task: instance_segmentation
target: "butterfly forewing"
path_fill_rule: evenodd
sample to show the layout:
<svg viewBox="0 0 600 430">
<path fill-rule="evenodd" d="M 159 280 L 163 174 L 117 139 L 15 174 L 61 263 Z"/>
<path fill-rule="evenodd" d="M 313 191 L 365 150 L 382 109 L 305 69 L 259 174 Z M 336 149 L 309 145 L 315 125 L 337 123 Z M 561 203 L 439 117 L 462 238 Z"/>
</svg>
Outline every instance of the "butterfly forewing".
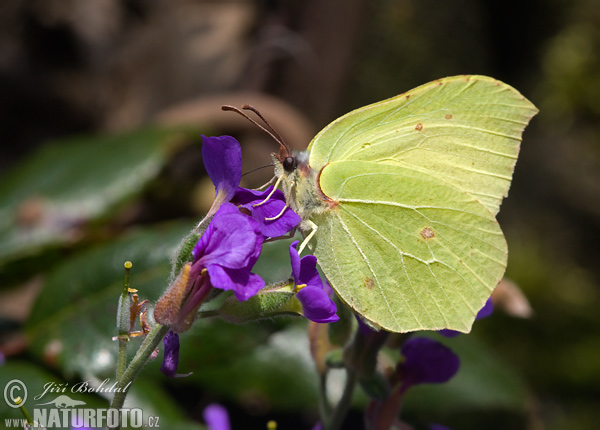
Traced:
<svg viewBox="0 0 600 430">
<path fill-rule="evenodd" d="M 494 214 L 498 212 L 501 201 L 507 194 L 518 153 L 523 130 L 537 109 L 515 89 L 491 78 L 480 76 L 459 76 L 442 79 L 422 86 L 402 95 L 354 111 L 333 122 L 317 135 L 309 147 L 311 151 L 310 166 L 318 170 L 329 162 L 349 160 L 361 160 L 401 166 L 430 175 L 441 181 L 447 182 L 477 198 Z"/>
<path fill-rule="evenodd" d="M 319 227 L 312 247 L 325 274 L 342 300 L 373 324 L 395 332 L 449 328 L 461 331 L 469 331 L 476 314 L 501 278 L 505 268 L 506 256 L 506 243 L 494 216 L 475 198 L 451 185 L 406 167 L 361 161 L 333 162 L 324 168 L 320 177 L 321 190 L 339 204 L 335 208 L 313 219 Z"/>
</svg>

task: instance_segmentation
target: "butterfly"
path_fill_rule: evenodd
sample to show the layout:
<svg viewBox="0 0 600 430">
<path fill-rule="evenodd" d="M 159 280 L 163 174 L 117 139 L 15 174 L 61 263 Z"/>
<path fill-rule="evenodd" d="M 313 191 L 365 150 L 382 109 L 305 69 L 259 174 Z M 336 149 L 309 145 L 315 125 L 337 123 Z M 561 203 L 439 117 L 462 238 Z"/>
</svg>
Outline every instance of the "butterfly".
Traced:
<svg viewBox="0 0 600 430">
<path fill-rule="evenodd" d="M 512 87 L 489 77 L 472 75 L 450 77 L 434 81 L 392 98 L 354 110 L 329 124 L 312 140 L 306 151 L 295 154 L 282 142 L 279 154 L 274 154 L 275 171 L 288 204 L 303 219 L 299 227 L 326 277 L 340 299 L 373 328 L 396 332 L 449 329 L 469 333 L 476 315 L 504 274 L 507 260 L 507 244 L 496 218 L 502 200 L 508 193 L 523 131 L 537 111 L 536 107 Z"/>
</svg>

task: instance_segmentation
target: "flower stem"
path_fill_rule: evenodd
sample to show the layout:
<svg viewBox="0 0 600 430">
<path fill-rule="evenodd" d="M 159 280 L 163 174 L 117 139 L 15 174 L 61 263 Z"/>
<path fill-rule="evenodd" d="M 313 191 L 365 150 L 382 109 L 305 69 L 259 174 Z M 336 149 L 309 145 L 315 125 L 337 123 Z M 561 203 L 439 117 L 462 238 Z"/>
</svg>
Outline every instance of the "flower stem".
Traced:
<svg viewBox="0 0 600 430">
<path fill-rule="evenodd" d="M 135 379 L 148 360 L 152 353 L 171 328 L 165 325 L 156 324 L 146 337 L 140 347 L 136 354 L 125 370 L 122 377 L 118 381 L 115 388 L 115 393 L 110 408 L 120 410 L 123 406 L 127 393 L 128 388 Z M 120 429 L 120 418 L 119 423 L 114 429 Z"/>
<path fill-rule="evenodd" d="M 126 361 L 127 345 L 129 338 L 128 334 L 130 327 L 130 304 L 128 295 L 130 283 L 130 271 L 132 267 L 132 263 L 129 261 L 124 262 L 125 271 L 125 275 L 123 291 L 119 299 L 117 315 L 117 326 L 118 334 L 117 338 L 119 347 L 116 378 L 120 381 L 126 368 Z"/>
<path fill-rule="evenodd" d="M 324 372 L 319 374 L 319 411 L 322 424 L 327 421 L 329 416 L 331 412 L 331 407 L 328 400 L 327 391 L 327 377 L 328 373 L 327 370 Z"/>
<path fill-rule="evenodd" d="M 346 382 L 342 396 L 335 408 L 326 427 L 327 430 L 336 430 L 340 429 L 344 419 L 350 407 L 357 380 L 357 375 L 355 371 L 347 367 Z"/>
<path fill-rule="evenodd" d="M 116 375 L 117 381 L 121 379 L 126 369 L 126 365 L 127 345 L 128 340 L 120 335 L 118 339 L 119 348 L 118 353 L 117 372 Z"/>
<path fill-rule="evenodd" d="M 15 402 L 19 404 L 19 407 L 28 424 L 33 426 L 34 422 L 33 419 L 24 405 L 22 399 L 19 397 L 15 399 Z"/>
</svg>

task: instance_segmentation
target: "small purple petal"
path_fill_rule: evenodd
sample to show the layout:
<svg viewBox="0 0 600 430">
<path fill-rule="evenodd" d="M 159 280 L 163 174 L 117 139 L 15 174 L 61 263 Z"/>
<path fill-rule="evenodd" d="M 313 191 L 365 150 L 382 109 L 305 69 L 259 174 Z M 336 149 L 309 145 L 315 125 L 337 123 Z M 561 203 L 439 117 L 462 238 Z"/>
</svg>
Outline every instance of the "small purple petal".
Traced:
<svg viewBox="0 0 600 430">
<path fill-rule="evenodd" d="M 239 301 L 243 301 L 255 295 L 258 291 L 264 287 L 265 283 L 260 276 L 250 272 L 249 268 L 235 269 L 230 269 L 217 265 L 213 265 L 207 268 L 210 277 L 211 283 L 214 287 L 224 290 L 232 290 L 235 294 Z"/>
<path fill-rule="evenodd" d="M 301 265 L 300 270 L 299 277 L 301 284 L 305 284 L 308 286 L 318 287 L 319 289 L 323 290 L 323 282 L 317 269 L 316 270 L 317 258 L 312 255 L 307 255 L 301 259 Z M 325 291 L 323 292 L 327 295 Z"/>
<path fill-rule="evenodd" d="M 493 312 L 494 307 L 493 304 L 491 297 L 490 297 L 479 311 L 476 317 L 476 321 L 477 320 L 490 316 Z"/>
<path fill-rule="evenodd" d="M 292 275 L 296 286 L 301 285 L 306 285 L 297 292 L 296 296 L 302 305 L 304 316 L 312 321 L 320 323 L 329 323 L 338 321 L 337 308 L 335 304 L 328 293 L 324 288 L 324 284 L 316 268 L 317 260 L 315 256 L 310 255 L 300 258 L 297 249 L 298 241 L 294 241 L 289 248 L 290 257 L 292 268 Z"/>
<path fill-rule="evenodd" d="M 323 282 L 317 269 L 316 270 L 317 259 L 314 255 L 308 255 L 300 258 L 297 249 L 298 241 L 294 241 L 289 248 L 292 270 L 292 276 L 294 279 L 296 285 L 306 284 L 308 286 L 313 286 L 322 289 L 324 288 Z"/>
<path fill-rule="evenodd" d="M 449 329 L 441 329 L 443 330 L 439 330 L 438 333 L 445 337 L 449 338 L 453 338 L 458 336 L 463 333 L 458 331 Z"/>
<path fill-rule="evenodd" d="M 402 347 L 402 353 L 405 357 L 405 361 L 403 365 L 403 391 L 411 386 L 424 383 L 442 383 L 446 382 L 454 376 L 459 368 L 459 358 L 447 347 L 436 341 L 426 338 L 411 338 L 406 341 Z"/>
<path fill-rule="evenodd" d="M 210 137 L 202 136 L 202 147 L 203 161 L 208 174 L 211 180 L 215 186 L 217 197 L 221 202 L 229 201 L 235 193 L 241 179 L 242 163 L 241 147 L 237 140 L 230 136 Z"/>
<path fill-rule="evenodd" d="M 203 413 L 203 417 L 208 429 L 209 430 L 230 430 L 230 424 L 229 417 L 227 411 L 223 406 L 216 404 L 210 404 L 204 409 Z"/>
<path fill-rule="evenodd" d="M 160 369 L 167 377 L 175 377 L 177 369 L 179 358 L 179 338 L 177 334 L 172 330 L 170 330 L 165 337 L 163 341 L 164 345 L 164 356 L 162 365 Z"/>
<path fill-rule="evenodd" d="M 358 323 L 358 328 L 361 334 L 365 337 L 366 337 L 373 333 L 377 333 L 366 324 L 361 317 L 355 314 L 355 317 Z"/>
<path fill-rule="evenodd" d="M 301 284 L 300 279 L 301 260 L 299 255 L 297 251 L 297 246 L 300 241 L 293 241 L 289 248 L 290 259 L 292 268 L 292 276 L 294 279 L 295 285 Z"/>
<path fill-rule="evenodd" d="M 451 428 L 437 424 L 432 423 L 432 424 L 429 425 L 429 430 L 451 430 Z"/>
<path fill-rule="evenodd" d="M 494 309 L 493 304 L 491 297 L 490 297 L 479 311 L 475 319 L 476 320 L 482 319 L 487 317 L 491 315 Z M 462 333 L 458 331 L 448 329 L 444 329 L 439 331 L 440 334 L 448 338 L 456 337 Z"/>
<path fill-rule="evenodd" d="M 304 316 L 312 321 L 320 323 L 330 323 L 338 321 L 337 310 L 335 303 L 331 300 L 327 294 L 322 288 L 311 286 L 306 286 L 299 291 L 296 296 L 302 304 Z"/>
</svg>

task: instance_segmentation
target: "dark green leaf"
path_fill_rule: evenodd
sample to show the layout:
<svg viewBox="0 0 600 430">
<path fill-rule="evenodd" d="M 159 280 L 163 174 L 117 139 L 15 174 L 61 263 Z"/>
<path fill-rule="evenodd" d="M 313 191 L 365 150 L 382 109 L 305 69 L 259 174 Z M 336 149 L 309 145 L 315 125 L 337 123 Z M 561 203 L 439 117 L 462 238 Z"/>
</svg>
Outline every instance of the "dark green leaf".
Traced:
<svg viewBox="0 0 600 430">
<path fill-rule="evenodd" d="M 108 211 L 142 190 L 149 181 L 155 178 L 166 162 L 176 143 L 183 136 L 181 131 L 155 129 L 138 131 L 115 136 L 85 137 L 73 139 L 66 142 L 47 145 L 0 180 L 0 260 L 9 261 L 32 255 L 45 247 L 73 242 L 79 238 L 81 226 L 90 221 L 106 215 Z"/>
<path fill-rule="evenodd" d="M 112 243 L 96 247 L 69 260 L 50 274 L 44 288 L 34 306 L 26 328 L 34 355 L 44 359 L 48 364 L 58 366 L 67 377 L 92 375 L 102 378 L 114 376 L 117 343 L 110 339 L 116 335 L 116 312 L 118 300 L 123 288 L 124 271 L 123 264 L 126 260 L 132 260 L 131 287 L 138 289 L 140 298 L 155 301 L 167 287 L 171 258 L 182 237 L 191 229 L 190 225 L 170 224 L 130 234 Z M 132 339 L 129 350 L 135 350 L 140 343 L 140 339 Z"/>
</svg>

